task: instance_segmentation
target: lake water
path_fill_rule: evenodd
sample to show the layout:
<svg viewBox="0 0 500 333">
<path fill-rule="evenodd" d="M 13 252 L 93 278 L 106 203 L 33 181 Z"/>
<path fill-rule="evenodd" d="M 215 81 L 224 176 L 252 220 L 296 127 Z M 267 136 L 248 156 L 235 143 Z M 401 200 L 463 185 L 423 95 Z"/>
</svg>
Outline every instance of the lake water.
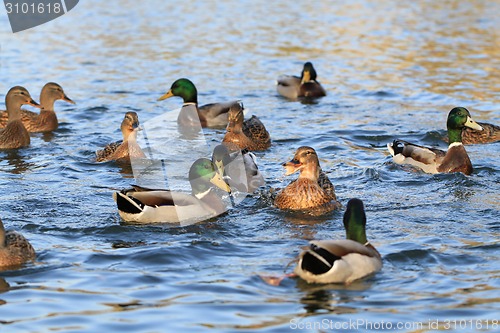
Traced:
<svg viewBox="0 0 500 333">
<path fill-rule="evenodd" d="M 430 175 L 394 165 L 385 146 L 396 137 L 446 149 L 439 135 L 444 133 L 447 113 L 455 106 L 467 106 L 475 120 L 500 124 L 500 22 L 498 1 L 431 1 L 405 2 L 357 0 L 348 2 L 272 1 L 106 1 L 86 0 L 62 17 L 34 29 L 12 35 L 4 9 L 0 10 L 0 101 L 12 85 L 24 85 L 38 101 L 39 90 L 48 80 L 60 83 L 76 104 L 55 103 L 61 127 L 51 134 L 34 134 L 29 148 L 0 152 L 0 215 L 7 227 L 22 232 L 37 250 L 37 262 L 16 270 L 0 272 L 0 330 L 7 332 L 281 332 L 359 332 L 375 330 L 397 332 L 460 331 L 500 332 L 500 213 L 499 143 L 466 147 L 475 169 L 471 177 L 460 174 Z M 198 87 L 200 104 L 238 99 L 265 123 L 274 142 L 270 150 L 256 153 L 267 187 L 221 217 L 186 227 L 163 225 L 129 225 L 120 220 L 111 193 L 135 183 L 130 170 L 113 163 L 94 163 L 94 151 L 120 138 L 119 125 L 126 111 L 137 111 L 142 123 L 180 107 L 180 98 L 156 102 L 179 77 L 189 77 Z M 268 199 L 269 188 L 283 187 L 294 177 L 285 177 L 281 163 L 290 159 L 295 149 L 304 144 L 315 148 L 344 208 L 349 198 L 360 197 L 367 207 L 367 236 L 382 254 L 384 267 L 376 276 L 350 285 L 310 285 L 298 279 L 286 279 L 279 287 L 266 284 L 258 274 L 281 276 L 309 239 L 345 238 L 340 211 L 320 218 L 286 214 L 272 207 Z M 275 90 L 275 79 L 282 74 L 300 74 L 303 62 L 312 61 L 328 94 L 314 105 L 280 99 Z M 222 139 L 222 130 L 209 130 L 207 136 L 213 143 Z"/>
</svg>

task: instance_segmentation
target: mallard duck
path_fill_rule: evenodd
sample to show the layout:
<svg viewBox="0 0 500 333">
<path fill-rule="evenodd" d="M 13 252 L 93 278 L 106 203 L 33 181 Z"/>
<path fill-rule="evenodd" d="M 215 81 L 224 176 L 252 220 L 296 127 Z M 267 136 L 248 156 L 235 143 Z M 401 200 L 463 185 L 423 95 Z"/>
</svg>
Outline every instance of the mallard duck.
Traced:
<svg viewBox="0 0 500 333">
<path fill-rule="evenodd" d="M 180 78 L 173 83 L 169 91 L 158 99 L 158 101 L 164 100 L 174 96 L 182 97 L 183 101 L 183 105 L 177 120 L 178 124 L 184 126 L 199 126 L 201 123 L 201 127 L 213 127 L 220 128 L 226 126 L 228 122 L 228 112 L 230 107 L 238 101 L 234 101 L 223 103 L 213 103 L 204 105 L 200 107 L 198 105 L 197 90 L 194 84 L 188 79 L 184 78 Z M 193 112 L 192 107 L 194 107 L 196 112 Z"/>
<path fill-rule="evenodd" d="M 462 128 L 462 140 L 463 144 L 474 144 L 491 143 L 500 141 L 500 126 L 492 124 L 481 122 L 476 123 L 484 129 L 480 131 L 466 127 Z"/>
<path fill-rule="evenodd" d="M 212 161 L 219 173 L 225 177 L 230 186 L 236 188 L 238 192 L 252 193 L 259 187 L 265 184 L 264 179 L 258 168 L 255 155 L 246 149 L 242 150 L 236 145 L 230 143 L 226 143 L 215 146 L 212 156 Z"/>
<path fill-rule="evenodd" d="M 8 121 L 6 127 L 0 130 L 0 149 L 11 149 L 24 147 L 30 145 L 30 137 L 28 132 L 21 121 L 21 113 L 20 109 L 22 105 L 31 105 L 40 108 L 40 105 L 32 99 L 28 91 L 23 87 L 19 86 L 15 86 L 8 91 L 5 100 L 8 116 Z"/>
<path fill-rule="evenodd" d="M 381 256 L 377 250 L 367 241 L 365 227 L 366 229 L 366 217 L 362 200 L 357 199 L 351 199 L 348 203 L 343 219 L 344 226 L 346 231 L 346 240 L 315 240 L 310 242 L 309 248 L 304 251 L 300 254 L 298 263 L 294 271 L 295 274 L 309 283 L 342 283 L 349 284 L 354 281 L 380 271 L 382 267 L 382 261 Z"/>
<path fill-rule="evenodd" d="M 52 131 L 58 128 L 58 120 L 54 108 L 54 104 L 56 100 L 63 100 L 74 105 L 76 103 L 68 97 L 67 97 L 62 88 L 58 83 L 50 82 L 43 86 L 40 96 L 40 102 L 41 110 L 39 114 L 25 110 L 21 110 L 21 119 L 28 132 L 43 132 Z M 7 122 L 8 116 L 7 112 L 5 111 L 0 112 L 0 127 L 5 127 Z"/>
<path fill-rule="evenodd" d="M 229 122 L 226 129 L 226 133 L 223 139 L 223 143 L 233 143 L 240 147 L 240 149 L 246 149 L 250 151 L 264 150 L 269 148 L 271 145 L 271 141 L 270 136 L 263 123 L 254 115 L 250 119 L 244 120 L 243 107 L 242 103 L 234 103 L 229 110 Z"/>
<path fill-rule="evenodd" d="M 211 161 L 205 158 L 200 158 L 193 163 L 189 171 L 189 179 L 192 190 L 192 195 L 166 190 L 159 190 L 149 189 L 137 186 L 132 188 L 113 193 L 113 197 L 117 204 L 119 214 L 123 220 L 131 222 L 147 223 L 160 222 L 166 222 L 173 223 L 191 221 L 197 222 L 201 220 L 219 215 L 227 209 L 220 195 L 214 189 L 218 188 L 230 194 L 231 190 L 229 186 L 222 178 Z"/>
<path fill-rule="evenodd" d="M 296 151 L 292 160 L 283 164 L 286 170 L 285 175 L 290 175 L 298 171 L 300 172 L 298 179 L 294 180 L 284 189 L 278 193 L 274 201 L 275 206 L 280 209 L 289 210 L 302 210 L 321 209 L 322 212 L 328 212 L 341 207 L 336 197 L 333 185 L 321 169 L 316 151 L 312 148 L 307 146 L 302 146 Z"/>
<path fill-rule="evenodd" d="M 305 62 L 300 78 L 299 76 L 286 75 L 280 76 L 277 81 L 277 90 L 279 94 L 289 99 L 295 100 L 300 97 L 313 98 L 326 96 L 326 92 L 318 81 L 316 80 L 317 74 L 311 62 Z"/>
<path fill-rule="evenodd" d="M 0 267 L 18 266 L 25 263 L 29 261 L 33 261 L 36 256 L 35 250 L 26 238 L 20 234 L 14 231 L 6 231 L 3 224 L 0 219 Z"/>
<path fill-rule="evenodd" d="M 394 162 L 398 164 L 409 164 L 418 167 L 427 173 L 446 173 L 461 172 L 467 175 L 471 175 L 473 168 L 470 159 L 462 143 L 462 128 L 467 127 L 481 131 L 482 127 L 473 120 L 468 110 L 462 107 L 457 107 L 450 110 L 447 120 L 447 125 L 449 145 L 447 152 L 438 149 L 425 147 L 417 145 L 401 140 L 395 140 L 387 145 L 389 151 L 393 157 Z"/>
<path fill-rule="evenodd" d="M 127 112 L 121 124 L 121 130 L 123 137 L 123 141 L 120 141 L 108 144 L 105 148 L 96 152 L 96 161 L 100 162 L 116 160 L 129 162 L 131 158 L 145 158 L 145 155 L 136 141 L 137 132 L 139 125 L 138 116 L 136 112 Z"/>
</svg>

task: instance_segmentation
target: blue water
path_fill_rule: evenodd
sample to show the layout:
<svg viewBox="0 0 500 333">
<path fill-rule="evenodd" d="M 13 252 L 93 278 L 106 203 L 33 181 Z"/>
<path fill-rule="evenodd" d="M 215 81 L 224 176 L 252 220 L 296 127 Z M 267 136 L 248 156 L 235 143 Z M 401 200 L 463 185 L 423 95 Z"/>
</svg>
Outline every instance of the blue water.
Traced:
<svg viewBox="0 0 500 333">
<path fill-rule="evenodd" d="M 0 272 L 0 329 L 7 332 L 128 332 L 214 332 L 357 331 L 426 332 L 430 331 L 499 332 L 500 292 L 499 144 L 466 146 L 475 169 L 471 177 L 460 174 L 429 175 L 393 164 L 385 145 L 396 137 L 446 149 L 442 140 L 447 112 L 454 106 L 467 106 L 475 120 L 500 124 L 499 2 L 453 1 L 394 2 L 357 0 L 347 3 L 291 1 L 196 2 L 82 0 L 71 12 L 42 26 L 12 35 L 4 9 L 0 10 L 0 101 L 12 85 L 24 85 L 37 100 L 40 89 L 47 81 L 57 81 L 77 104 L 55 103 L 61 127 L 51 134 L 33 134 L 30 148 L 0 152 L 0 215 L 6 227 L 22 232 L 37 250 L 37 261 L 18 270 Z M 111 163 L 94 163 L 94 151 L 120 138 L 119 125 L 126 111 L 137 111 L 142 123 L 181 106 L 180 98 L 156 101 L 178 77 L 189 77 L 198 87 L 200 104 L 241 98 L 250 114 L 257 114 L 269 130 L 274 144 L 268 151 L 257 153 L 259 166 L 268 183 L 262 191 L 220 217 L 185 227 L 162 225 L 129 225 L 120 220 L 111 193 L 135 183 L 130 168 Z M 367 209 L 367 236 L 382 254 L 384 267 L 376 276 L 350 285 L 310 285 L 297 279 L 286 279 L 279 287 L 266 284 L 258 275 L 281 275 L 308 240 L 319 238 L 343 239 L 342 211 L 321 217 L 284 214 L 270 205 L 268 190 L 285 186 L 294 177 L 285 177 L 281 163 L 290 159 L 296 148 L 303 145 L 314 146 L 343 206 L 352 197 L 362 198 Z M 315 105 L 288 101 L 278 96 L 273 82 L 281 74 L 299 74 L 304 61 L 312 61 L 328 94 Z M 223 130 L 208 130 L 207 138 L 213 142 L 222 140 Z"/>
</svg>

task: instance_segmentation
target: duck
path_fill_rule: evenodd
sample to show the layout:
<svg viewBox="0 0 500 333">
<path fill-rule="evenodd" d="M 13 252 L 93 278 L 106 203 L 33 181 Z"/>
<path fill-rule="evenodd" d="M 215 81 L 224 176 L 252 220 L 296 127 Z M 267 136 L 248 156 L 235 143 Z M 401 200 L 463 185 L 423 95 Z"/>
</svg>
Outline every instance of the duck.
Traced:
<svg viewBox="0 0 500 333">
<path fill-rule="evenodd" d="M 8 116 L 8 122 L 4 129 L 0 129 L 0 149 L 13 149 L 25 147 L 30 144 L 30 137 L 29 133 L 24 126 L 21 119 L 21 113 L 20 109 L 22 105 L 30 105 L 38 108 L 42 107 L 38 103 L 33 100 L 27 89 L 21 86 L 15 86 L 10 89 L 7 94 L 5 100 Z"/>
<path fill-rule="evenodd" d="M 224 143 L 216 146 L 213 150 L 212 157 L 212 161 L 220 175 L 224 177 L 230 186 L 235 188 L 238 192 L 249 193 L 254 193 L 259 187 L 264 185 L 265 181 L 263 176 L 259 170 L 256 160 L 256 155 L 246 149 L 241 150 L 237 145 L 230 143 Z"/>
<path fill-rule="evenodd" d="M 306 146 L 302 146 L 297 149 L 292 160 L 283 164 L 286 170 L 285 176 L 290 175 L 298 171 L 300 172 L 298 179 L 294 180 L 280 192 L 276 196 L 274 200 L 274 205 L 278 208 L 284 210 L 317 210 L 323 213 L 332 211 L 341 207 L 337 199 L 333 185 L 325 173 L 321 169 L 317 153 L 312 147 Z"/>
<path fill-rule="evenodd" d="M 41 91 L 40 98 L 40 102 L 41 110 L 39 114 L 25 110 L 21 110 L 21 119 L 28 132 L 48 132 L 56 130 L 58 127 L 58 120 L 54 108 L 54 104 L 56 100 L 62 100 L 71 104 L 75 104 L 75 102 L 66 95 L 62 87 L 58 83 L 50 82 L 45 84 Z M 6 111 L 2 111 L 0 114 L 0 128 L 6 127 L 8 116 Z"/>
<path fill-rule="evenodd" d="M 19 233 L 10 230 L 6 231 L 2 222 L 0 219 L 0 268 L 2 268 L 21 265 L 30 261 L 34 261 L 36 254 L 34 248 L 26 238 Z"/>
<path fill-rule="evenodd" d="M 145 154 L 137 143 L 136 138 L 139 127 L 139 121 L 137 113 L 131 111 L 126 113 L 121 124 L 121 130 L 123 137 L 123 141 L 118 141 L 107 145 L 101 150 L 96 151 L 96 162 L 119 161 L 130 162 L 130 158 L 146 158 Z"/>
<path fill-rule="evenodd" d="M 175 223 L 198 222 L 221 214 L 226 211 L 226 207 L 222 197 L 216 190 L 219 189 L 224 192 L 231 193 L 231 189 L 218 172 L 210 159 L 204 158 L 199 158 L 191 166 L 189 172 L 189 180 L 192 190 L 191 194 L 184 193 L 161 189 L 151 189 L 137 186 L 114 193 L 113 197 L 116 202 L 120 217 L 127 222 L 142 223 Z"/>
<path fill-rule="evenodd" d="M 212 103 L 198 107 L 198 99 L 197 90 L 193 82 L 186 78 L 181 78 L 174 81 L 167 93 L 158 98 L 158 102 L 175 96 L 183 98 L 183 105 L 177 119 L 177 123 L 181 126 L 189 127 L 194 126 L 196 127 L 201 125 L 202 128 L 222 128 L 226 126 L 228 122 L 228 114 L 230 106 L 239 101 L 233 101 L 222 103 Z"/>
<path fill-rule="evenodd" d="M 462 129 L 466 127 L 480 131 L 484 129 L 473 120 L 468 110 L 463 107 L 455 107 L 449 112 L 447 120 L 447 127 L 449 147 L 447 151 L 418 145 L 405 141 L 396 139 L 392 143 L 388 143 L 387 147 L 395 163 L 400 164 L 408 164 L 419 168 L 424 172 L 433 174 L 440 173 L 449 173 L 460 172 L 466 175 L 470 175 L 473 170 L 471 162 L 462 142 Z"/>
<path fill-rule="evenodd" d="M 229 114 L 229 120 L 223 140 L 223 143 L 233 143 L 240 147 L 240 149 L 246 149 L 250 151 L 259 151 L 268 149 L 271 145 L 271 139 L 269 133 L 262 122 L 254 115 L 250 118 L 244 121 L 244 108 L 242 103 L 235 103 L 230 107 Z"/>
<path fill-rule="evenodd" d="M 350 284 L 355 281 L 372 275 L 381 270 L 383 264 L 381 256 L 375 247 L 367 240 L 366 233 L 366 216 L 362 200 L 354 198 L 349 200 L 343 218 L 343 222 L 346 233 L 346 239 L 342 240 L 314 240 L 310 242 L 308 248 L 303 251 L 299 256 L 298 262 L 294 270 L 294 274 L 309 283 L 317 283 L 324 284 L 333 283 Z"/>
<path fill-rule="evenodd" d="M 312 63 L 310 62 L 306 62 L 303 67 L 303 69 L 300 77 L 291 75 L 284 75 L 279 77 L 277 81 L 277 90 L 280 95 L 289 99 L 295 100 L 301 97 L 314 98 L 326 96 L 326 91 L 317 80 L 317 74 Z"/>
<path fill-rule="evenodd" d="M 477 122 L 477 124 L 483 128 L 482 132 L 465 126 L 462 130 L 462 143 L 467 145 L 472 144 L 477 144 L 492 143 L 500 141 L 500 126 L 488 123 L 482 122 Z"/>
</svg>

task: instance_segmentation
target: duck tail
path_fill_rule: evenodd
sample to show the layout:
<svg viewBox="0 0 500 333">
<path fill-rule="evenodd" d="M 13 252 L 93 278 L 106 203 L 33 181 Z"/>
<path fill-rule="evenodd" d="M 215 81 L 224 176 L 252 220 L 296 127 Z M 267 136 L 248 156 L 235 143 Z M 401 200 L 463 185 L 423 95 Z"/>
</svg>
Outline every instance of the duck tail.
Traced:
<svg viewBox="0 0 500 333">
<path fill-rule="evenodd" d="M 125 193 L 121 192 L 115 192 L 113 196 L 117 204 L 118 210 L 126 213 L 133 214 L 138 214 L 143 212 L 144 205 L 138 200 L 132 197 L 127 196 Z"/>
</svg>

